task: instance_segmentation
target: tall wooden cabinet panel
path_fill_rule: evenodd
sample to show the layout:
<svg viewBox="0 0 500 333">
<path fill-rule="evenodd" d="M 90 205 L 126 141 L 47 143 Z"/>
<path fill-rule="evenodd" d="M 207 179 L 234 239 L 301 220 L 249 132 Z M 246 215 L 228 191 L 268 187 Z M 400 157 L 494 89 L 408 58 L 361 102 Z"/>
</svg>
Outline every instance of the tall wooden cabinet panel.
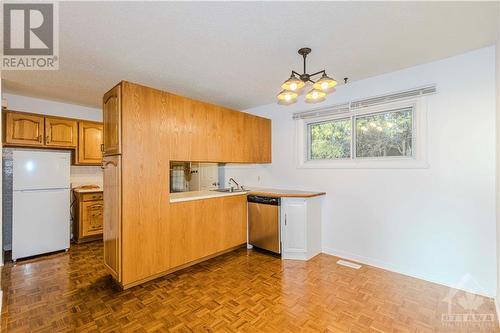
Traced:
<svg viewBox="0 0 500 333">
<path fill-rule="evenodd" d="M 102 123 L 84 121 L 80 121 L 78 127 L 78 137 L 77 164 L 97 165 L 101 163 L 102 157 L 102 153 L 101 149 L 103 142 L 103 127 Z"/>
<path fill-rule="evenodd" d="M 122 207 L 121 168 L 121 156 L 108 156 L 103 158 L 102 166 L 103 170 L 103 182 L 104 186 L 103 190 L 104 204 L 103 212 L 104 218 L 103 238 L 104 244 L 104 262 L 110 271 L 113 277 L 119 282 L 121 282 L 121 228 L 122 221 L 121 219 Z"/>
<path fill-rule="evenodd" d="M 5 132 L 4 142 L 7 144 L 19 145 L 40 146 L 44 146 L 44 117 L 25 113 L 10 112 L 6 112 L 4 120 L 4 134 Z"/>
<path fill-rule="evenodd" d="M 104 95 L 103 102 L 103 116 L 104 130 L 103 151 L 104 155 L 110 155 L 121 154 L 121 84 L 119 84 Z"/>
<path fill-rule="evenodd" d="M 123 209 L 122 218 L 122 227 L 123 245 L 122 250 L 123 266 L 122 285 L 127 286 L 167 271 L 170 267 L 168 251 L 170 238 L 168 214 L 169 208 L 169 153 L 167 138 L 169 134 L 168 128 L 168 117 L 171 111 L 170 105 L 170 95 L 161 91 L 134 84 L 123 82 L 121 87 L 122 95 L 122 144 L 122 205 Z"/>
<path fill-rule="evenodd" d="M 78 135 L 77 134 L 78 128 L 78 124 L 76 120 L 65 119 L 59 118 L 45 117 L 45 145 L 47 146 L 64 147 L 73 148 L 77 146 Z"/>
</svg>

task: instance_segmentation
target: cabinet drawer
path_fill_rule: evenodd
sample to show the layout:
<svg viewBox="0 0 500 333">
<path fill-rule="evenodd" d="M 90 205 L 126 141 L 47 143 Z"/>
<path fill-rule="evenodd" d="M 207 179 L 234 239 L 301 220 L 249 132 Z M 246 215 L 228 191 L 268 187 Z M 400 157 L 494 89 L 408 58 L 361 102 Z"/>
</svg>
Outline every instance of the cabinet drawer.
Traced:
<svg viewBox="0 0 500 333">
<path fill-rule="evenodd" d="M 100 193 L 86 193 L 82 194 L 82 201 L 90 201 L 103 200 L 103 194 L 102 192 Z"/>
</svg>

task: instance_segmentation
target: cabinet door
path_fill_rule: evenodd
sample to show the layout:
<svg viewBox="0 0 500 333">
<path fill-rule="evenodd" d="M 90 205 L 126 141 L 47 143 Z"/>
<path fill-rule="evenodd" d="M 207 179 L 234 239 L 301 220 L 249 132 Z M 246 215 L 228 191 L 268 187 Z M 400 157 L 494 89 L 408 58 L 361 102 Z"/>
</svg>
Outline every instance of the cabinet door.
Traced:
<svg viewBox="0 0 500 333">
<path fill-rule="evenodd" d="M 102 162 L 102 153 L 101 148 L 103 141 L 103 126 L 101 123 L 87 122 L 79 122 L 79 133 L 77 164 L 98 165 Z"/>
<path fill-rule="evenodd" d="M 45 117 L 45 145 L 48 146 L 61 147 L 65 147 L 72 148 L 77 146 L 77 121 L 75 120 L 57 118 Z"/>
<path fill-rule="evenodd" d="M 104 130 L 103 151 L 104 155 L 112 155 L 121 154 L 121 85 L 118 85 L 105 94 L 103 98 L 103 118 Z"/>
<path fill-rule="evenodd" d="M 8 144 L 22 145 L 37 146 L 43 146 L 44 124 L 44 118 L 40 116 L 21 113 L 7 112 L 5 118 L 5 143 Z"/>
<path fill-rule="evenodd" d="M 118 282 L 121 282 L 121 241 L 120 237 L 121 233 L 121 156 L 109 156 L 103 158 L 103 184 L 104 206 L 103 211 L 104 219 L 103 223 L 104 259 L 105 264 L 109 269 L 111 273 Z"/>
<path fill-rule="evenodd" d="M 82 224 L 81 228 L 82 232 L 81 236 L 84 237 L 97 235 L 102 234 L 103 226 L 103 201 L 88 201 L 86 202 L 82 202 Z"/>
<path fill-rule="evenodd" d="M 288 252 L 303 253 L 307 252 L 307 230 L 306 226 L 307 218 L 307 206 L 304 199 L 282 199 L 283 237 L 283 252 Z"/>
</svg>

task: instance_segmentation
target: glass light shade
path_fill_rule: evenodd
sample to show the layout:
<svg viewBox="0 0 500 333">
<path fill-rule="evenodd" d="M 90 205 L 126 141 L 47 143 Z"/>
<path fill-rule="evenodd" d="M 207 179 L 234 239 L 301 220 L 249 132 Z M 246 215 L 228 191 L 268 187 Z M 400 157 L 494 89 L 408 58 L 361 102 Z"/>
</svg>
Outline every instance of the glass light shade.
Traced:
<svg viewBox="0 0 500 333">
<path fill-rule="evenodd" d="M 283 90 L 278 94 L 277 99 L 278 97 L 278 103 L 283 105 L 287 105 L 295 103 L 297 100 L 298 95 L 296 92 L 287 90 Z"/>
<path fill-rule="evenodd" d="M 323 74 L 321 78 L 313 84 L 313 88 L 325 92 L 325 93 L 332 92 L 334 87 L 337 85 L 337 81 L 329 77 L 325 74 Z"/>
<path fill-rule="evenodd" d="M 301 90 L 305 85 L 305 84 L 302 80 L 298 79 L 295 75 L 291 74 L 293 75 L 286 81 L 281 85 L 281 88 L 285 90 L 294 91 L 296 92 Z"/>
<path fill-rule="evenodd" d="M 316 89 L 313 89 L 307 93 L 305 97 L 305 101 L 308 103 L 316 103 L 324 101 L 326 98 L 326 94 L 324 91 Z"/>
</svg>

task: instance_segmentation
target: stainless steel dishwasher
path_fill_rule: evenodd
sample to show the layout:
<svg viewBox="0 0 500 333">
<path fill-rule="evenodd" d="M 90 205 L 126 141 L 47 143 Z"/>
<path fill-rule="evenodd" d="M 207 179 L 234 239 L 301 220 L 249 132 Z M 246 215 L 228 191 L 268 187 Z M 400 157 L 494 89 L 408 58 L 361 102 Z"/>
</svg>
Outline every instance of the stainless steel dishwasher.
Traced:
<svg viewBox="0 0 500 333">
<path fill-rule="evenodd" d="M 280 205 L 281 201 L 279 197 L 248 196 L 248 217 L 249 239 L 249 244 L 250 244 L 256 247 L 280 254 L 281 250 L 280 223 Z"/>
</svg>

